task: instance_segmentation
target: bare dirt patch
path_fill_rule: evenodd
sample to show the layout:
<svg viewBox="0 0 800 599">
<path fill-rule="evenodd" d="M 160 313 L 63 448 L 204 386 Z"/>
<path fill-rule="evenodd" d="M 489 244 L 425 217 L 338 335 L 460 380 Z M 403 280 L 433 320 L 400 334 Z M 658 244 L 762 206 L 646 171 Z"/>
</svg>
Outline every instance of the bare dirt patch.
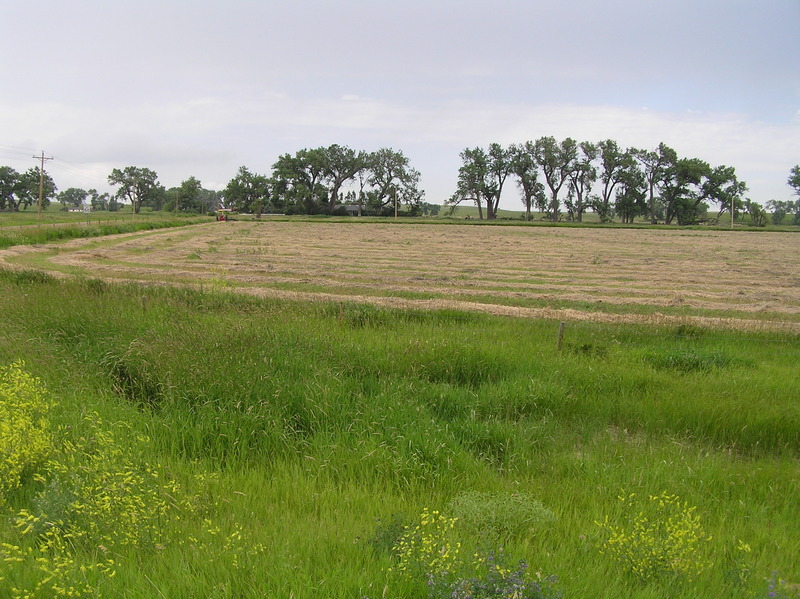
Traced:
<svg viewBox="0 0 800 599">
<path fill-rule="evenodd" d="M 88 276 L 110 279 L 223 287 L 257 295 L 316 300 L 355 301 L 404 307 L 468 309 L 512 315 L 621 322 L 680 322 L 740 328 L 800 330 L 800 235 L 792 233 L 581 228 L 509 227 L 375 223 L 335 223 L 268 221 L 218 223 L 33 247 L 19 247 L 0 252 L 0 259 L 10 264 L 73 272 L 78 268 Z"/>
</svg>

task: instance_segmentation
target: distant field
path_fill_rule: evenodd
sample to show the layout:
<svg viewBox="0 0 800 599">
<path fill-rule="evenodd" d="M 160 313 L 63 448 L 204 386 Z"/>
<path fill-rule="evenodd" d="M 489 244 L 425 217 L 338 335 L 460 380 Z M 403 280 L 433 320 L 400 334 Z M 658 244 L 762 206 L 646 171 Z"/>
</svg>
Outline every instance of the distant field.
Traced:
<svg viewBox="0 0 800 599">
<path fill-rule="evenodd" d="M 780 329 L 800 332 L 800 234 L 773 232 L 528 227 L 286 221 L 212 223 L 174 230 L 163 230 L 41 246 L 13 248 L 0 253 L 0 260 L 13 265 L 108 279 L 177 283 L 230 288 L 261 296 L 364 302 L 392 306 L 465 309 L 512 315 L 636 323 L 684 322 L 736 328 Z"/>
</svg>

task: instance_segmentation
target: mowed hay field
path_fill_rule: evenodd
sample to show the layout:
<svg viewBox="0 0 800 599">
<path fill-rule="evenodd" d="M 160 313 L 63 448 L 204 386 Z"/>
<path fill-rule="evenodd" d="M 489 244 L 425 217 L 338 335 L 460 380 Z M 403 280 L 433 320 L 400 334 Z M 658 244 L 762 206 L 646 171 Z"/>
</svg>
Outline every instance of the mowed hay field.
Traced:
<svg viewBox="0 0 800 599">
<path fill-rule="evenodd" d="M 55 246 L 20 247 L 0 253 L 0 258 L 10 264 L 109 279 L 175 283 L 232 288 L 258 295 L 300 299 L 345 300 L 403 307 L 477 310 L 509 315 L 629 323 L 673 324 L 682 322 L 730 328 L 800 330 L 800 234 L 774 232 L 453 225 L 266 221 L 217 223 L 89 240 L 77 240 Z"/>
<path fill-rule="evenodd" d="M 797 235 L 748 231 L 632 230 L 534 226 L 280 219 L 218 223 L 13 248 L 0 253 L 0 297 L 9 314 L 0 337 L 0 597 L 391 599 L 612 599 L 800 598 L 800 351 Z"/>
</svg>

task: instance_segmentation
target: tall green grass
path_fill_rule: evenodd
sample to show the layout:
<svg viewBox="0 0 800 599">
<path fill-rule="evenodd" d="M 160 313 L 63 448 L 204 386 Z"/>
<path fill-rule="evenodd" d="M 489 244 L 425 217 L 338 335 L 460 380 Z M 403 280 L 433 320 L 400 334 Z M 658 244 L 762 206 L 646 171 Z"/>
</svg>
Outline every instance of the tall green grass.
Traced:
<svg viewBox="0 0 800 599">
<path fill-rule="evenodd" d="M 36 226 L 30 225 L 14 227 L 13 225 L 0 226 L 0 250 L 17 245 L 34 245 L 69 239 L 97 237 L 116 234 L 183 226 L 203 222 L 208 222 L 209 218 L 199 217 L 184 217 L 168 216 L 164 217 L 142 216 L 132 217 L 128 215 L 127 219 L 92 223 L 68 221 L 55 223 L 59 226 Z"/>
<path fill-rule="evenodd" d="M 0 297 L 9 310 L 0 341 L 0 363 L 22 359 L 58 401 L 54 416 L 67 439 L 87 434 L 84 414 L 95 410 L 106 423 L 125 422 L 132 434 L 150 438 L 131 454 L 160 467 L 161 476 L 175 481 L 191 506 L 156 549 L 128 547 L 117 551 L 117 575 L 99 587 L 105 597 L 370 597 L 391 596 L 426 596 L 425 585 L 398 588 L 389 575 L 392 539 L 425 508 L 447 510 L 464 497 L 492 497 L 497 505 L 511 505 L 506 497 L 522 497 L 551 516 L 531 527 L 514 520 L 491 525 L 516 532 L 499 540 L 508 555 L 528 561 L 533 571 L 557 575 L 565 597 L 764 597 L 773 570 L 789 581 L 800 582 L 798 534 L 800 477 L 799 339 L 793 336 L 570 323 L 561 352 L 556 348 L 557 323 L 452 312 L 403 311 L 357 305 L 299 304 L 183 289 L 109 284 L 92 280 L 64 282 L 31 272 L 0 272 Z M 626 517 L 616 497 L 623 493 L 656 494 L 673 492 L 695 507 L 712 539 L 705 548 L 711 567 L 694 580 L 638 581 L 601 553 L 599 520 Z M 43 489 L 32 475 L 10 501 L 14 510 L 29 507 Z M 245 549 L 225 548 L 237 526 L 243 526 Z M 15 541 L 12 511 L 0 526 L 3 540 Z M 210 526 L 220 529 L 188 545 L 175 540 L 199 535 Z M 481 542 L 466 525 L 461 532 L 465 544 Z M 752 549 L 742 558 L 735 549 L 741 541 Z"/>
</svg>

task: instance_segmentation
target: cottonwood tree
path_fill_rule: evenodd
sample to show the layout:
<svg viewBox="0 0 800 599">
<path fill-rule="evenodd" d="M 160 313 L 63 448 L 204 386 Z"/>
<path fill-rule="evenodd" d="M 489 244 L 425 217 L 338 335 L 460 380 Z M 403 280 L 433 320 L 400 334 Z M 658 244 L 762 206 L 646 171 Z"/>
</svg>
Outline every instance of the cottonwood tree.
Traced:
<svg viewBox="0 0 800 599">
<path fill-rule="evenodd" d="M 720 208 L 717 219 L 726 211 L 732 214 L 732 223 L 735 218 L 736 207 L 742 207 L 743 196 L 748 190 L 746 183 L 738 180 L 734 168 L 722 165 L 711 169 L 707 174 L 701 186 L 701 193 L 696 203 L 702 201 L 708 201 L 719 204 Z"/>
<path fill-rule="evenodd" d="M 626 195 L 630 194 L 630 186 L 633 180 L 634 157 L 630 152 L 620 150 L 616 141 L 608 139 L 598 143 L 601 166 L 600 172 L 601 192 L 599 200 L 594 207 L 600 218 L 601 222 L 609 222 L 613 217 L 613 208 L 612 199 L 615 189 L 623 180 L 627 181 Z"/>
<path fill-rule="evenodd" d="M 800 165 L 795 165 L 791 170 L 789 176 L 787 180 L 787 184 L 791 187 L 796 195 L 800 196 Z"/>
<path fill-rule="evenodd" d="M 647 189 L 645 175 L 634 160 L 620 172 L 616 190 L 614 208 L 615 212 L 624 224 L 632 224 L 636 217 L 646 214 L 648 210 L 647 201 Z"/>
<path fill-rule="evenodd" d="M 348 147 L 334 144 L 322 150 L 323 160 L 322 172 L 329 186 L 329 193 L 326 212 L 332 213 L 337 204 L 341 187 L 348 181 L 354 178 L 358 173 L 367 167 L 367 154 L 362 151 L 358 152 Z"/>
<path fill-rule="evenodd" d="M 546 211 L 550 219 L 555 222 L 559 220 L 560 214 L 560 206 L 559 193 L 564 184 L 568 182 L 570 173 L 577 154 L 577 142 L 570 137 L 559 144 L 553 136 L 538 138 L 535 143 L 536 158 L 543 171 L 546 183 L 551 193 L 550 201 Z"/>
<path fill-rule="evenodd" d="M 108 178 L 108 182 L 113 186 L 119 186 L 116 196 L 117 199 L 126 200 L 131 204 L 134 215 L 139 213 L 142 205 L 150 202 L 157 206 L 162 202 L 165 190 L 158 180 L 157 174 L 151 169 L 140 167 L 128 166 L 121 170 L 114 168 Z"/>
<path fill-rule="evenodd" d="M 488 156 L 484 149 L 477 147 L 472 149 L 468 148 L 459 153 L 463 163 L 459 169 L 456 191 L 445 203 L 451 206 L 451 212 L 459 204 L 464 201 L 471 201 L 476 204 L 479 214 L 479 219 L 483 220 L 483 204 L 485 200 L 487 191 L 485 187 L 488 176 Z"/>
<path fill-rule="evenodd" d="M 314 149 L 302 149 L 293 156 L 289 154 L 281 155 L 273 166 L 273 178 L 275 182 L 275 195 L 286 207 L 287 213 L 296 212 L 308 214 L 314 214 L 322 211 L 322 207 L 327 201 L 328 191 L 324 184 L 325 172 L 325 160 L 324 147 Z"/>
<path fill-rule="evenodd" d="M 241 166 L 234 177 L 230 180 L 222 193 L 223 200 L 225 207 L 242 213 L 254 213 L 260 218 L 264 205 L 269 203 L 271 195 L 271 182 L 268 177 L 251 172 L 247 167 Z"/>
<path fill-rule="evenodd" d="M 569 191 L 567 207 L 570 218 L 582 223 L 582 216 L 585 209 L 586 200 L 590 194 L 593 183 L 597 180 L 597 170 L 594 163 L 598 155 L 598 146 L 590 142 L 580 142 L 575 158 L 572 163 L 572 167 L 569 172 Z"/>
<path fill-rule="evenodd" d="M 759 204 L 748 199 L 745 199 L 744 206 L 751 218 L 751 223 L 755 226 L 762 227 L 766 226 L 767 212 Z"/>
<path fill-rule="evenodd" d="M 463 163 L 459 170 L 459 175 L 456 191 L 446 203 L 454 207 L 462 201 L 474 201 L 479 208 L 479 218 L 483 219 L 483 205 L 485 201 L 487 221 L 495 219 L 499 202 L 505 182 L 512 169 L 512 159 L 511 152 L 496 143 L 491 143 L 488 152 L 482 148 L 466 149 L 460 153 Z"/>
<path fill-rule="evenodd" d="M 0 210 L 11 210 L 15 203 L 15 199 L 18 193 L 19 183 L 19 173 L 13 168 L 6 166 L 0 166 Z"/>
<path fill-rule="evenodd" d="M 54 196 L 57 188 L 52 178 L 45 170 L 40 178 L 41 171 L 39 167 L 32 167 L 23 173 L 19 173 L 11 167 L 0 167 L 0 202 L 3 210 L 16 211 L 27 208 L 33 204 L 38 204 L 40 193 L 40 181 L 42 196 L 42 207 L 47 207 Z"/>
<path fill-rule="evenodd" d="M 511 171 L 516 177 L 518 185 L 522 194 L 521 200 L 525 208 L 525 220 L 529 221 L 532 219 L 531 210 L 534 203 L 539 207 L 543 207 L 545 203 L 544 186 L 539 180 L 539 165 L 536 159 L 535 145 L 533 141 L 528 141 L 523 144 L 511 146 Z"/>
<path fill-rule="evenodd" d="M 641 163 L 648 191 L 648 198 L 649 216 L 651 224 L 657 224 L 658 220 L 658 205 L 656 201 L 655 191 L 659 182 L 663 176 L 664 170 L 673 158 L 677 159 L 677 153 L 662 142 L 655 151 L 651 151 L 640 149 L 631 149 L 631 154 Z"/>
<path fill-rule="evenodd" d="M 699 159 L 678 158 L 677 153 L 671 149 L 665 155 L 665 163 L 661 172 L 661 177 L 658 183 L 663 207 L 665 224 L 670 225 L 674 219 L 680 225 L 690 224 L 698 219 L 698 208 L 702 199 L 699 190 L 702 180 L 710 173 L 711 169 L 707 163 Z"/>
<path fill-rule="evenodd" d="M 196 177 L 192 176 L 181 182 L 180 186 L 173 190 L 175 203 L 173 205 L 176 211 L 189 212 L 199 212 L 203 209 L 200 202 L 202 190 L 202 184 Z"/>
<path fill-rule="evenodd" d="M 372 212 L 379 214 L 392 207 L 395 200 L 408 206 L 413 210 L 420 210 L 424 192 L 419 189 L 420 172 L 410 166 L 409 160 L 401 151 L 397 151 L 390 148 L 382 148 L 369 154 L 366 159 L 366 168 L 358 173 L 366 175 L 359 178 L 360 189 L 358 195 L 358 202 L 366 198 L 368 209 Z M 365 192 L 367 185 L 369 189 Z"/>
<path fill-rule="evenodd" d="M 772 220 L 773 224 L 778 225 L 782 224 L 788 214 L 793 214 L 793 224 L 800 224 L 800 200 L 794 201 L 790 200 L 786 201 L 769 200 L 764 207 L 772 214 Z"/>
<path fill-rule="evenodd" d="M 83 189 L 77 188 L 68 188 L 57 195 L 58 200 L 62 205 L 64 211 L 68 210 L 70 208 L 80 208 L 85 203 L 89 193 Z"/>
<path fill-rule="evenodd" d="M 112 206 L 110 200 L 110 195 L 107 193 L 100 194 L 96 189 L 90 189 L 87 193 L 90 198 L 91 210 L 107 210 L 112 211 Z"/>
</svg>

